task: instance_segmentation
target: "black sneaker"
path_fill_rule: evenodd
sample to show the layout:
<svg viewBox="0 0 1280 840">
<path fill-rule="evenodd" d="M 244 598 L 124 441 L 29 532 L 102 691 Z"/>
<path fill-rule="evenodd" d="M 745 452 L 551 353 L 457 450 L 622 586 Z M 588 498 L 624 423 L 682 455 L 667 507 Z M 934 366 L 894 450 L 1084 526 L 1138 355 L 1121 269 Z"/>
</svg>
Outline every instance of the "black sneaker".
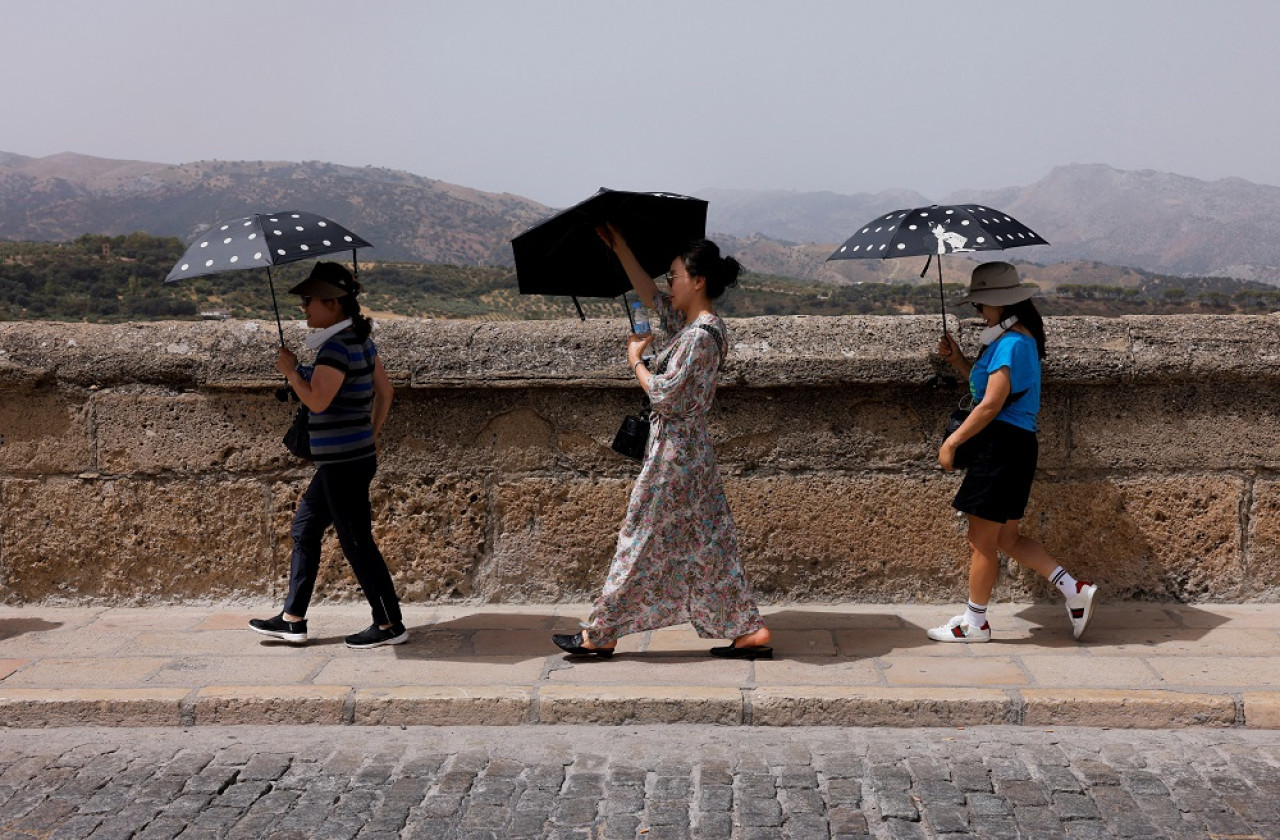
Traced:
<svg viewBox="0 0 1280 840">
<path fill-rule="evenodd" d="M 396 622 L 387 628 L 381 628 L 376 623 L 359 633 L 347 636 L 345 640 L 347 647 L 357 649 L 370 648 L 387 645 L 395 645 L 405 643 L 408 639 L 408 632 L 402 623 Z"/>
<path fill-rule="evenodd" d="M 307 623 L 305 619 L 300 621 L 288 621 L 283 618 L 283 614 L 279 614 L 269 619 L 253 619 L 248 623 L 251 629 L 262 634 L 288 642 L 296 644 L 304 644 L 307 640 Z"/>
</svg>

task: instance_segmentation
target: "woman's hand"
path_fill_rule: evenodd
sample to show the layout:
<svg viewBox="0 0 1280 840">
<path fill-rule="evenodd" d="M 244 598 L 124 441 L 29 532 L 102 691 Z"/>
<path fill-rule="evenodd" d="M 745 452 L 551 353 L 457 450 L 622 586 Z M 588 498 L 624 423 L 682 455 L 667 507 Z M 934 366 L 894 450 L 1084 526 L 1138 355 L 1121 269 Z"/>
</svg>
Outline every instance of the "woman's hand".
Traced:
<svg viewBox="0 0 1280 840">
<path fill-rule="evenodd" d="M 959 344 L 953 336 L 948 333 L 944 332 L 938 343 L 937 353 L 941 359 L 949 364 L 961 373 L 967 376 L 972 367 L 972 363 L 964 356 Z"/>
<path fill-rule="evenodd" d="M 596 227 L 596 233 L 607 246 L 612 250 L 616 252 L 622 247 L 626 247 L 626 242 L 620 230 L 610 222 L 606 222 Z"/>
<path fill-rule="evenodd" d="M 642 359 L 644 352 L 654 340 L 654 334 L 652 332 L 639 335 L 633 333 L 629 335 L 628 341 L 627 352 L 628 360 L 630 365 L 633 369 Z"/>
<path fill-rule="evenodd" d="M 948 333 L 944 332 L 939 342 L 937 352 L 940 357 L 945 361 L 953 364 L 964 359 L 963 355 L 958 344 L 952 336 Z"/>
<path fill-rule="evenodd" d="M 292 373 L 296 371 L 298 364 L 298 359 L 296 355 L 286 347 L 282 346 L 279 348 L 276 366 L 280 373 L 287 378 Z"/>
<path fill-rule="evenodd" d="M 957 447 L 950 437 L 942 444 L 939 450 L 938 459 L 943 470 L 947 472 L 951 472 L 955 470 L 955 455 Z"/>
</svg>

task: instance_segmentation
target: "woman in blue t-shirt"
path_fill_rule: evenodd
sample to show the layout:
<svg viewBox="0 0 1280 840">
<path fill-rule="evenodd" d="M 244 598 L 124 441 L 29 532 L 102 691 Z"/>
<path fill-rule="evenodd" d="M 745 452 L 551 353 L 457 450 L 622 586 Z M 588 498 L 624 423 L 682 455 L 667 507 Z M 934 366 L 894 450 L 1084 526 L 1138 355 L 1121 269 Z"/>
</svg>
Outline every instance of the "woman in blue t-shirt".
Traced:
<svg viewBox="0 0 1280 840">
<path fill-rule="evenodd" d="M 962 302 L 971 303 L 988 324 L 980 338 L 981 349 L 976 360 L 966 359 L 954 338 L 945 332 L 938 346 L 939 355 L 969 379 L 973 408 L 967 419 L 942 443 L 938 461 L 947 472 L 957 468 L 957 450 L 963 445 L 966 475 L 952 504 L 968 518 L 968 538 L 972 550 L 967 611 L 927 633 L 932 640 L 947 642 L 989 642 L 992 633 L 985 613 L 997 578 L 999 551 L 1048 579 L 1064 594 L 1075 638 L 1081 638 L 1091 618 L 1097 587 L 1088 581 L 1076 580 L 1050 556 L 1041 543 L 1019 533 L 1019 524 L 1027 504 L 1037 464 L 1037 416 L 1040 408 L 1041 360 L 1045 354 L 1045 336 L 1042 318 L 1031 300 L 1035 287 L 1023 287 L 1015 267 L 1002 261 L 980 265 L 972 272 L 969 292 Z"/>
</svg>

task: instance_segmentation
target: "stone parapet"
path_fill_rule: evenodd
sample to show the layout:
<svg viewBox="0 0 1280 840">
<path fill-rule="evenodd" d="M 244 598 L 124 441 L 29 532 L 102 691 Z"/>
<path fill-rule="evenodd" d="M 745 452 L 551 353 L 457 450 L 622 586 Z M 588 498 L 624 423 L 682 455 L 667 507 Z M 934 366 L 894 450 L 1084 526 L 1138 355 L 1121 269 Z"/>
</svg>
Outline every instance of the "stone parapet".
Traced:
<svg viewBox="0 0 1280 840">
<path fill-rule="evenodd" d="M 17 322 L 0 324 L 0 600 L 13 604 L 47 601 L 141 603 L 279 595 L 287 579 L 289 518 L 311 470 L 279 445 L 292 410 L 273 398 L 275 324 L 231 321 L 100 325 Z M 640 394 L 625 365 L 623 321 L 481 322 L 397 320 L 380 326 L 375 337 L 397 390 L 374 491 L 375 531 L 406 600 L 546 602 L 590 599 L 603 580 L 637 466 L 608 449 L 621 417 L 637 408 Z M 1102 581 L 1111 600 L 1280 601 L 1280 331 L 1279 316 L 1133 316 L 1124 318 L 1051 318 L 1043 398 L 1040 470 L 1025 527 L 1079 575 Z M 732 349 L 710 422 L 751 578 L 764 601 L 952 601 L 962 592 L 967 552 L 962 527 L 948 505 L 959 479 L 935 467 L 941 421 L 963 392 L 960 383 L 935 377 L 938 318 L 918 317 L 770 317 L 730 320 Z M 318 594 L 339 601 L 360 597 L 332 540 Z M 1047 596 L 1044 583 L 1012 569 L 996 590 L 1001 600 Z M 952 320 L 950 326 L 971 349 L 976 330 Z M 295 322 L 285 329 L 290 346 L 300 347 L 305 329 Z"/>
</svg>

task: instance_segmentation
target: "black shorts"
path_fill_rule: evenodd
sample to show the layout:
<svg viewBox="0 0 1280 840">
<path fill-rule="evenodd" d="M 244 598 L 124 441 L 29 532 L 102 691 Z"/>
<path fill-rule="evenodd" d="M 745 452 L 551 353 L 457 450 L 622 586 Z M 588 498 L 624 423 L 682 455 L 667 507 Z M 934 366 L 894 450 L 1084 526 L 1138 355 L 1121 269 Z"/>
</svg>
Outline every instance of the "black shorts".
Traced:
<svg viewBox="0 0 1280 840">
<path fill-rule="evenodd" d="M 996 419 L 964 445 L 972 449 L 972 461 L 951 506 L 958 510 L 985 520 L 1002 523 L 1023 518 L 1037 466 L 1038 446 L 1036 433 Z"/>
</svg>

